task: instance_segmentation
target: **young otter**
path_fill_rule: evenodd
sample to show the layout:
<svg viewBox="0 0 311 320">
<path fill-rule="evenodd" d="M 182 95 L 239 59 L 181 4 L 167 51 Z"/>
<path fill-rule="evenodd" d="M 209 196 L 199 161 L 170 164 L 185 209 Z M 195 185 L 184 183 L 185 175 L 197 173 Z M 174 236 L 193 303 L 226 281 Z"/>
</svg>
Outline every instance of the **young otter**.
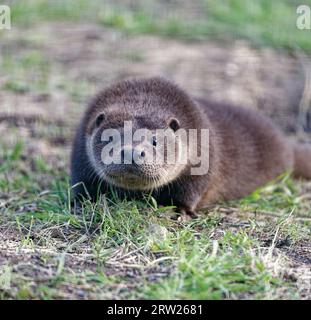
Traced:
<svg viewBox="0 0 311 320">
<path fill-rule="evenodd" d="M 250 110 L 193 98 L 187 95 L 183 90 L 166 80 L 159 78 L 122 81 L 99 93 L 90 104 L 77 131 L 73 147 L 71 164 L 72 184 L 76 198 L 91 197 L 94 201 L 100 193 L 108 193 L 112 186 L 116 193 L 122 196 L 141 197 L 144 192 L 150 192 L 159 204 L 176 206 L 179 211 L 191 214 L 208 204 L 219 201 L 235 199 L 243 197 L 286 171 L 293 172 L 294 176 L 311 179 L 311 148 L 290 141 L 266 118 Z M 126 162 L 126 153 L 133 160 L 135 151 L 138 158 L 143 159 L 149 157 L 152 152 L 150 145 L 156 147 L 157 143 L 155 130 L 167 128 L 176 136 L 174 153 L 178 160 L 182 155 L 186 156 L 186 162 L 164 163 L 151 162 L 147 163 Z M 125 125 L 131 120 L 132 130 L 147 129 L 151 132 L 151 136 L 139 145 L 135 142 L 131 145 L 123 140 L 116 152 L 121 159 L 119 163 L 105 163 L 104 159 L 111 156 L 111 152 L 103 156 L 103 148 L 113 140 L 102 137 L 106 129 L 115 130 L 121 133 L 121 140 L 125 137 Z M 194 129 L 209 129 L 209 141 L 198 136 L 198 150 L 186 149 L 185 141 L 177 137 L 177 132 L 181 129 L 187 131 Z M 209 148 L 208 159 L 210 168 L 203 174 L 192 174 L 192 166 L 189 160 L 195 151 L 199 155 L 203 147 L 208 144 Z M 163 143 L 162 150 L 166 159 L 170 152 Z"/>
</svg>

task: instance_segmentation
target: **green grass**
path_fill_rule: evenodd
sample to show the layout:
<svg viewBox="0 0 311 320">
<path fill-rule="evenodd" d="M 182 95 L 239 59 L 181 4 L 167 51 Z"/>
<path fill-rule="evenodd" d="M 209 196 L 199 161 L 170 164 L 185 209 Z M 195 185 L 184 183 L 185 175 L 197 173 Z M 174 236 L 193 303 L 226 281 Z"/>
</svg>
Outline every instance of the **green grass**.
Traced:
<svg viewBox="0 0 311 320">
<path fill-rule="evenodd" d="M 260 0 L 256 1 L 230 0 L 218 2 L 210 0 L 201 0 L 192 4 L 194 15 L 189 13 L 187 7 L 182 11 L 183 4 L 174 6 L 160 5 L 153 1 L 135 1 L 135 5 L 131 7 L 125 5 L 119 1 L 102 1 L 70 0 L 65 2 L 61 1 L 38 0 L 32 1 L 14 1 L 6 1 L 11 5 L 13 26 L 21 24 L 30 26 L 35 23 L 41 23 L 45 21 L 59 21 L 63 20 L 87 22 L 96 22 L 105 26 L 119 29 L 129 34 L 155 34 L 163 36 L 174 37 L 192 40 L 199 39 L 216 39 L 224 41 L 232 39 L 246 39 L 256 46 L 270 46 L 283 49 L 292 50 L 300 49 L 307 52 L 311 52 L 310 30 L 297 30 L 296 25 L 297 16 L 296 11 L 297 6 L 301 5 L 301 1 L 297 0 Z M 311 5 L 310 0 L 305 0 L 304 4 Z"/>
<path fill-rule="evenodd" d="M 56 170 L 41 159 L 34 171 L 29 170 L 30 162 L 25 156 L 26 148 L 22 140 L 2 149 L 0 172 L 6 172 L 6 177 L 0 174 L 0 194 L 7 194 L 7 204 L 0 208 L 2 230 L 14 230 L 17 243 L 15 250 L 21 254 L 26 250 L 39 253 L 37 260 L 25 274 L 18 269 L 19 263 L 12 265 L 9 260 L 0 270 L 0 282 L 6 284 L 0 298 L 35 299 L 71 298 L 164 299 L 251 299 L 300 298 L 294 283 L 275 270 L 287 268 L 278 261 L 281 254 L 276 247 L 279 241 L 286 237 L 291 239 L 291 246 L 299 245 L 300 241 L 310 240 L 310 223 L 295 220 L 308 205 L 307 215 L 311 217 L 310 204 L 306 201 L 298 202 L 300 191 L 287 176 L 257 191 L 247 198 L 232 204 L 232 208 L 238 208 L 238 214 L 251 213 L 236 223 L 226 223 L 218 207 L 211 209 L 208 215 L 202 215 L 196 220 L 181 222 L 170 219 L 171 208 L 158 208 L 153 200 L 147 198 L 143 201 L 123 201 L 103 198 L 95 204 L 85 201 L 82 212 L 75 212 L 70 201 L 70 191 L 67 173 L 62 169 Z M 271 210 L 280 217 L 266 222 L 264 214 Z M 41 187 L 43 175 L 45 188 Z"/>
<path fill-rule="evenodd" d="M 32 91 L 32 92 L 43 93 L 47 92 L 49 88 L 49 83 L 50 65 L 48 61 L 42 56 L 41 52 L 33 50 L 21 56 L 13 58 L 10 54 L 3 54 L 2 60 L 0 64 L 3 73 L 8 73 L 8 79 L 3 83 L 2 88 L 3 89 L 11 91 L 15 93 L 26 93 Z"/>
</svg>

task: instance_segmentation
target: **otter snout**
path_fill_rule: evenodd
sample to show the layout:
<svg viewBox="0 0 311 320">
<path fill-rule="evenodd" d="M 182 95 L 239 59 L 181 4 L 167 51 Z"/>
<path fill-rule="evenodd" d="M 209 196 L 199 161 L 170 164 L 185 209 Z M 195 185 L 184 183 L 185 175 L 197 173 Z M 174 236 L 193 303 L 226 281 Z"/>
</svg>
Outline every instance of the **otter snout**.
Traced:
<svg viewBox="0 0 311 320">
<path fill-rule="evenodd" d="M 126 186 L 134 183 L 136 187 L 140 188 L 144 188 L 146 183 L 150 186 L 149 179 L 153 179 L 157 177 L 159 168 L 157 166 L 153 161 L 153 154 L 149 151 L 137 146 L 136 147 L 126 146 L 121 149 L 119 154 L 117 158 L 120 160 L 120 163 L 112 163 L 106 166 L 105 171 L 106 177 L 111 180 L 111 182 L 117 185 L 121 185 Z"/>
</svg>

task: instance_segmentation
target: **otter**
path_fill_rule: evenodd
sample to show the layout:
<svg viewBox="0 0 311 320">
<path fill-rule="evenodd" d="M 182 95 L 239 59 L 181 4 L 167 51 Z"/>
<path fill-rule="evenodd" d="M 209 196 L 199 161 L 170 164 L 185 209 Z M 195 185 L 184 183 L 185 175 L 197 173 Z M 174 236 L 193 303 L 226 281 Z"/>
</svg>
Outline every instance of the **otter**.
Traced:
<svg viewBox="0 0 311 320">
<path fill-rule="evenodd" d="M 307 145 L 291 141 L 267 118 L 252 110 L 223 103 L 218 103 L 190 96 L 184 90 L 167 80 L 157 77 L 146 79 L 136 79 L 121 81 L 100 92 L 91 102 L 79 126 L 74 140 L 71 158 L 71 179 L 75 199 L 91 198 L 95 202 L 101 194 L 109 194 L 112 190 L 120 197 L 141 198 L 147 192 L 153 196 L 160 205 L 174 205 L 177 211 L 194 216 L 196 211 L 211 204 L 245 197 L 256 189 L 286 172 L 292 173 L 294 177 L 311 179 L 311 148 Z M 176 160 L 182 156 L 185 161 L 161 162 L 152 161 L 153 148 L 157 148 L 158 141 L 155 133 L 157 129 L 168 130 L 175 138 L 171 152 L 162 141 L 162 151 L 164 161 L 173 152 Z M 209 138 L 197 136 L 197 148 L 189 148 L 185 139 L 176 136 L 182 128 L 186 132 L 195 129 L 199 131 L 208 130 Z M 140 129 L 147 129 L 149 133 L 142 143 L 134 142 L 128 144 L 125 140 L 125 123 L 131 123 L 133 132 Z M 208 158 L 208 170 L 202 174 L 193 174 L 193 165 L 189 160 L 194 154 L 199 155 L 208 143 L 208 154 L 201 154 L 201 159 Z M 118 147 L 103 154 L 103 149 L 113 142 L 113 134 L 120 132 Z M 120 162 L 109 161 L 105 163 L 104 159 L 111 157 L 112 153 L 116 153 Z M 103 132 L 108 132 L 108 136 L 103 138 Z M 142 161 L 127 161 L 136 158 Z"/>
</svg>

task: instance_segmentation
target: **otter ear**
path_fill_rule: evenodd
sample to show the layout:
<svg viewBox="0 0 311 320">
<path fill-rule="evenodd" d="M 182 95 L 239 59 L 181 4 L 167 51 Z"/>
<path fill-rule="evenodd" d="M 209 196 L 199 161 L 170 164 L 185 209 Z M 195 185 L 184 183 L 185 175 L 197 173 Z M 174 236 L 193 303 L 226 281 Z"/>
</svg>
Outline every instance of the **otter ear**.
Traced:
<svg viewBox="0 0 311 320">
<path fill-rule="evenodd" d="M 99 127 L 101 124 L 106 118 L 105 114 L 103 113 L 99 114 L 96 118 L 95 123 L 95 127 Z"/>
<path fill-rule="evenodd" d="M 178 120 L 175 118 L 171 118 L 168 123 L 170 128 L 175 132 L 180 128 L 180 124 Z"/>
</svg>

